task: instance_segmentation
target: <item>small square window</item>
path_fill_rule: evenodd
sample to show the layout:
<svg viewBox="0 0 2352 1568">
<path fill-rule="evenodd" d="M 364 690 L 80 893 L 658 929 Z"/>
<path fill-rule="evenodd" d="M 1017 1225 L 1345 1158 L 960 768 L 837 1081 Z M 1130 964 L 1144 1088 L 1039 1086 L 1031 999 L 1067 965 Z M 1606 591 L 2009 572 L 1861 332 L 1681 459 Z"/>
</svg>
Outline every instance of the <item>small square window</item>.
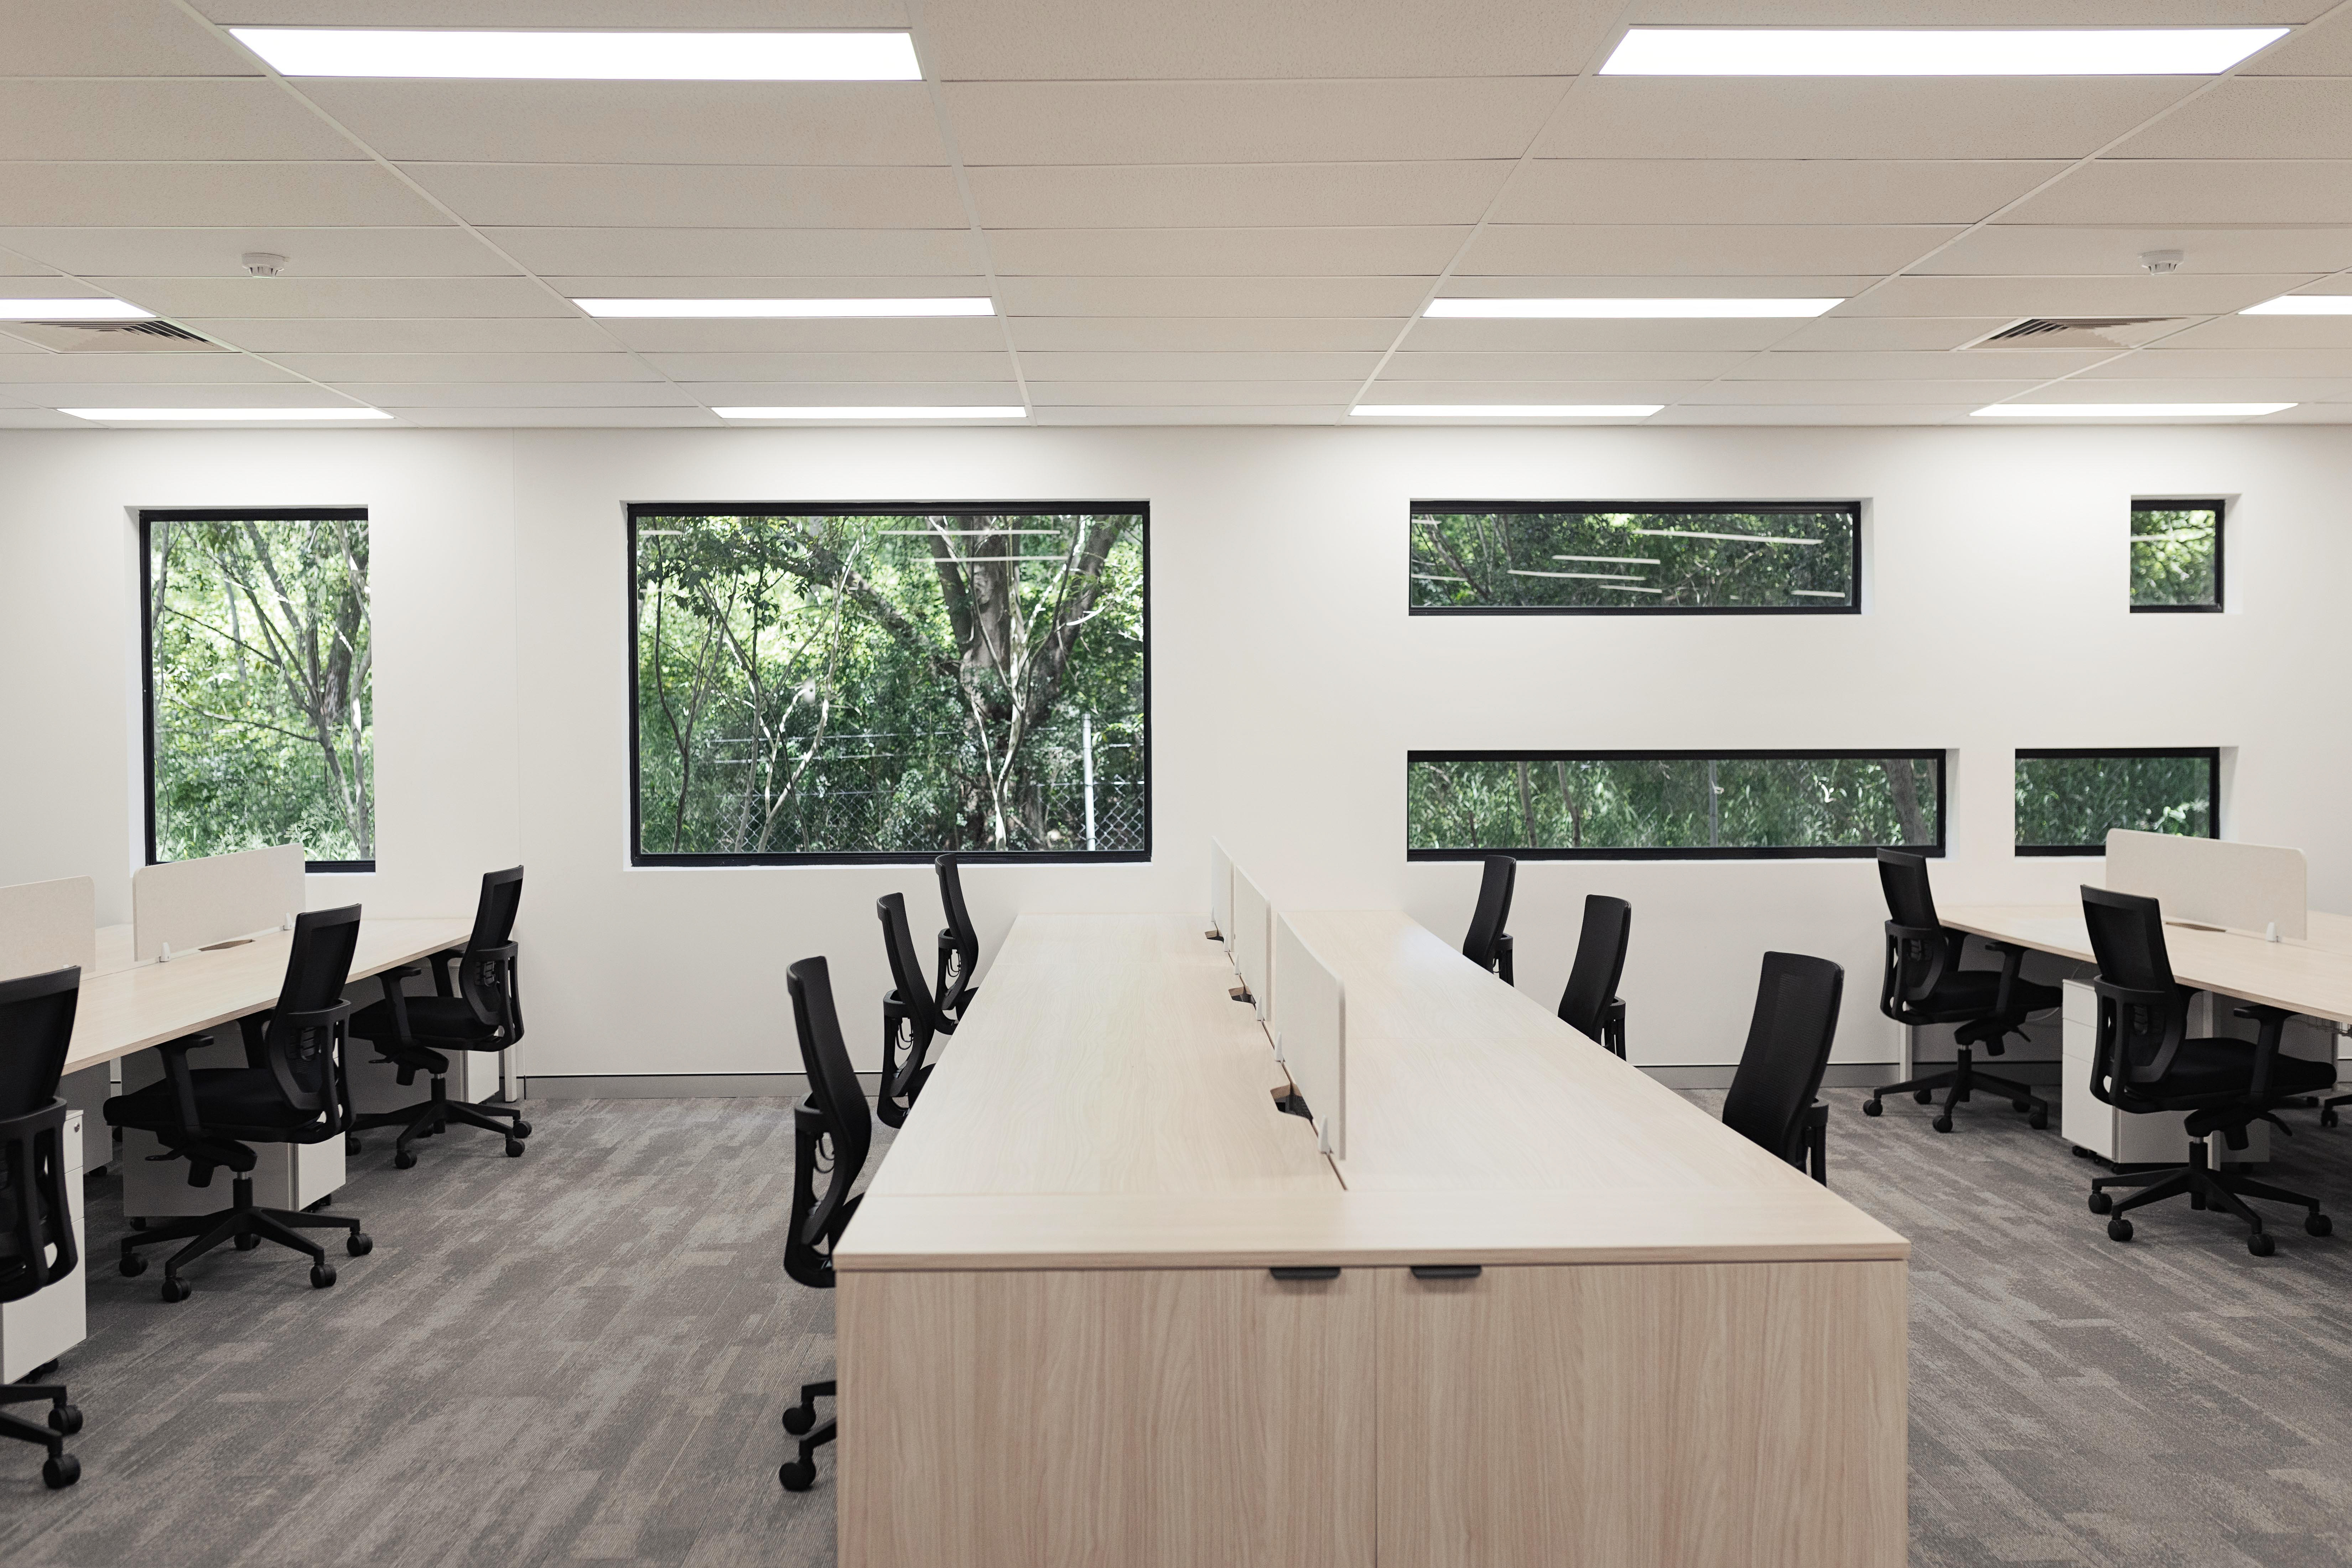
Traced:
<svg viewBox="0 0 2352 1568">
<path fill-rule="evenodd" d="M 2136 612 L 2219 611 L 2222 606 L 2222 502 L 2219 500 L 2135 500 L 2131 515 L 2131 611 Z"/>
</svg>

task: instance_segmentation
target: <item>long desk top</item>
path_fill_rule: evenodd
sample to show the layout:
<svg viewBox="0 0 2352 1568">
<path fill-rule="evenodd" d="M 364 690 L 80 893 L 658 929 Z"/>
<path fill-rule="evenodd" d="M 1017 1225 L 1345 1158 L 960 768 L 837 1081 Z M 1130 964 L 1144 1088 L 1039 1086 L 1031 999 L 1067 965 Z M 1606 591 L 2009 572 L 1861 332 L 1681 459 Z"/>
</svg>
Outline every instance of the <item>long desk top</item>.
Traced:
<svg viewBox="0 0 2352 1568">
<path fill-rule="evenodd" d="M 290 931 L 260 931 L 233 947 L 183 955 L 169 963 L 110 967 L 106 931 L 101 931 L 100 963 L 80 987 L 73 1037 L 65 1071 L 80 1070 L 185 1035 L 204 1031 L 274 1005 L 283 983 L 291 941 Z M 472 930 L 470 918 L 380 919 L 362 919 L 350 974 L 354 982 L 464 943 Z"/>
<path fill-rule="evenodd" d="M 1249 1267 L 1297 1264 L 1705 1262 L 1904 1258 L 1904 1239 L 1560 1023 L 1400 913 L 1349 912 L 1289 917 L 1348 986 L 1349 1156 L 1334 1170 L 1305 1121 L 1273 1110 L 1271 1090 L 1281 1079 L 1264 1033 L 1227 994 L 1233 971 L 1192 915 L 1026 915 L 1017 921 L 835 1256 L 843 1270 Z"/>
<path fill-rule="evenodd" d="M 2352 1024 L 2352 918 L 2312 912 L 2309 938 L 2269 942 L 2261 936 L 2167 921 L 2164 935 L 2175 980 L 2192 988 L 2344 1024 Z M 2079 904 L 1965 906 L 1938 911 L 1943 923 L 1956 929 L 2089 963 L 2095 962 Z"/>
</svg>

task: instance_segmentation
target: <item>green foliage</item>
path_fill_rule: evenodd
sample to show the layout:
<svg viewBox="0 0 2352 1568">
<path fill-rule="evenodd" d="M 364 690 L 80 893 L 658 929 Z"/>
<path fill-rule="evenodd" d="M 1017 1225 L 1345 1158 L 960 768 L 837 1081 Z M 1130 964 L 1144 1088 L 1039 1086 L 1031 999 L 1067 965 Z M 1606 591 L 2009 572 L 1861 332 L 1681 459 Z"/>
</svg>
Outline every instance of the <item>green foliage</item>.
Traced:
<svg viewBox="0 0 2352 1568">
<path fill-rule="evenodd" d="M 635 535 L 639 850 L 689 855 L 1135 850 L 1146 845 L 1143 521 L 1138 514 L 640 514 Z M 1091 751 L 1095 834 L 1088 844 L 1087 773 Z"/>
<path fill-rule="evenodd" d="M 2136 606 L 2217 605 L 2216 580 L 2221 514 L 2218 505 L 2133 509 L 2131 522 L 2131 604 Z"/>
<path fill-rule="evenodd" d="M 367 601 L 368 535 L 364 521 L 323 519 L 298 521 L 155 521 L 149 524 L 152 672 L 154 697 L 153 789 L 157 857 L 166 862 L 295 841 L 315 860 L 369 860 L 373 855 L 371 641 Z"/>
<path fill-rule="evenodd" d="M 1650 849 L 1870 847 L 1932 845 L 1936 841 L 1937 769 L 1928 757 L 1548 759 L 1489 760 L 1414 756 L 1408 772 L 1408 848 Z"/>
<path fill-rule="evenodd" d="M 2212 764 L 2208 755 L 2035 757 L 2021 753 L 2015 767 L 2016 842 L 2021 847 L 2101 848 L 2110 828 L 2198 837 L 2211 837 Z"/>
<path fill-rule="evenodd" d="M 1565 508 L 1556 510 L 1417 511 L 1411 521 L 1410 604 L 1413 607 L 1838 608 L 1852 605 L 1854 515 L 1844 508 L 1732 509 L 1720 511 L 1614 511 Z M 1687 536 L 1711 533 L 1801 542 L 1772 543 Z"/>
</svg>

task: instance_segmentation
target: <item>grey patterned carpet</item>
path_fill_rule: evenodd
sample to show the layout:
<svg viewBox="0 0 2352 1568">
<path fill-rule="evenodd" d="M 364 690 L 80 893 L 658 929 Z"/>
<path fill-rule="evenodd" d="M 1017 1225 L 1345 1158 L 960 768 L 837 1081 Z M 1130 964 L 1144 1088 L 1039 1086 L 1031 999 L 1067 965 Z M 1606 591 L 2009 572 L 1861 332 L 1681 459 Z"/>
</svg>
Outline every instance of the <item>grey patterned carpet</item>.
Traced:
<svg viewBox="0 0 2352 1568">
<path fill-rule="evenodd" d="M 798 1568 L 832 1563 L 831 1459 L 809 1495 L 782 1494 L 772 1474 L 787 1448 L 775 1416 L 797 1382 L 830 1367 L 830 1300 L 784 1282 L 779 1264 L 791 1146 L 785 1100 L 541 1102 L 530 1154 L 509 1162 L 487 1133 L 429 1142 L 415 1170 L 394 1171 L 380 1132 L 337 1203 L 365 1218 L 378 1247 L 318 1293 L 291 1253 L 225 1254 L 199 1267 L 193 1300 L 173 1307 L 110 1265 L 122 1232 L 117 1181 L 91 1184 L 91 1337 L 63 1367 L 89 1424 L 73 1444 L 86 1479 L 64 1494 L 41 1488 L 35 1448 L 0 1447 L 0 1563 L 67 1567 L 584 1563 Z M 2352 1247 L 2281 1225 L 2279 1255 L 2257 1261 L 2227 1223 L 2174 1203 L 2144 1214 L 2133 1244 L 2112 1245 L 2082 1202 L 2091 1166 L 1993 1101 L 1963 1111 L 1959 1132 L 1938 1137 L 1907 1099 L 1865 1121 L 1859 1090 L 1832 1090 L 1832 1177 L 1836 1187 L 1912 1237 L 1912 1563 L 1919 1568 L 2044 1562 L 2121 1568 L 2283 1568 L 2352 1563 Z M 2320 1133 L 2302 1111 L 2272 1175 L 2352 1205 L 2352 1130 Z"/>
</svg>

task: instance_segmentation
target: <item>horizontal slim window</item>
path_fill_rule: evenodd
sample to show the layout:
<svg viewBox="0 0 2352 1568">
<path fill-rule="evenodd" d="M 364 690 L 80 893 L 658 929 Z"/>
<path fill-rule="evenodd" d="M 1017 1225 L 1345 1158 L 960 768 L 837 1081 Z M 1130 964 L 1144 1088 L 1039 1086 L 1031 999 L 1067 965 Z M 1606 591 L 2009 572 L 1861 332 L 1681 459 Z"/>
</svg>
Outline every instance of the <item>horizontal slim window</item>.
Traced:
<svg viewBox="0 0 2352 1568">
<path fill-rule="evenodd" d="M 2106 832 L 2115 828 L 2207 837 L 2219 837 L 2220 754 L 2217 748 L 2018 751 L 2015 770 L 2016 848 L 2017 855 L 2103 855 Z"/>
<path fill-rule="evenodd" d="M 1941 855 L 1944 844 L 1944 754 L 1940 752 L 1879 753 L 1709 752 L 1413 752 L 1408 755 L 1408 858 L 1461 858 L 1500 851 L 1534 858 L 1739 858 L 1861 857 L 1888 847 Z"/>
<path fill-rule="evenodd" d="M 2217 611 L 2222 607 L 2222 502 L 2219 500 L 2135 500 L 2131 515 L 2131 608 L 2134 612 Z"/>
<path fill-rule="evenodd" d="M 1412 507 L 1408 600 L 1412 614 L 1852 614 L 1859 609 L 1860 503 L 1732 503 L 1421 501 Z"/>
</svg>

